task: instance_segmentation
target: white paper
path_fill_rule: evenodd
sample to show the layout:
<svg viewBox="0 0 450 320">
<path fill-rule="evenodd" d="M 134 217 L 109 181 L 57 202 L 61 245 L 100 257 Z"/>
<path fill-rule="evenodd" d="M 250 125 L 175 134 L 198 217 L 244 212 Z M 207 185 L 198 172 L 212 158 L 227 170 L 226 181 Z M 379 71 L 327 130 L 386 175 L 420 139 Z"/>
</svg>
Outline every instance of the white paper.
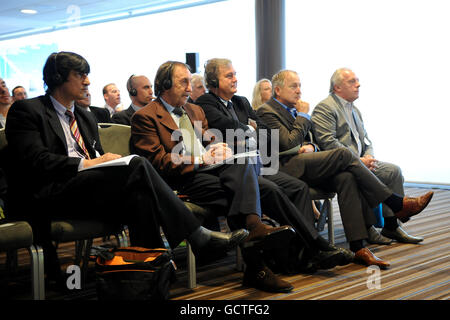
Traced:
<svg viewBox="0 0 450 320">
<path fill-rule="evenodd" d="M 135 154 L 131 155 L 123 157 L 113 160 L 105 162 L 89 167 L 80 169 L 79 171 L 82 171 L 97 168 L 115 166 L 126 166 L 130 164 L 131 159 L 137 156 L 139 156 Z"/>
</svg>

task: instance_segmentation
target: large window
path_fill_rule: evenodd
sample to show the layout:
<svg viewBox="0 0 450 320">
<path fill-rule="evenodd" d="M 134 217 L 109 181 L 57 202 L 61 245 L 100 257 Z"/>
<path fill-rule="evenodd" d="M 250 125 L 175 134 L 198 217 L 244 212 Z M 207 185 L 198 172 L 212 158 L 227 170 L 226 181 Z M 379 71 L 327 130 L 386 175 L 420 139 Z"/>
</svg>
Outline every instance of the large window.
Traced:
<svg viewBox="0 0 450 320">
<path fill-rule="evenodd" d="M 144 74 L 153 82 L 158 66 L 168 60 L 185 61 L 185 52 L 199 52 L 200 72 L 203 72 L 203 66 L 207 59 L 218 57 L 231 59 L 238 73 L 239 85 L 239 94 L 250 98 L 255 79 L 254 0 L 230 0 L 211 4 L 93 25 L 71 28 L 55 32 L 36 35 L 0 42 L 0 74 L 6 81 L 10 89 L 20 84 L 26 87 L 32 97 L 44 92 L 42 80 L 42 68 L 46 57 L 53 51 L 72 51 L 80 54 L 87 59 L 91 67 L 90 79 L 91 83 L 90 89 L 93 105 L 104 106 L 102 91 L 103 86 L 111 82 L 116 83 L 121 91 L 122 102 L 126 108 L 130 102 L 125 83 L 131 74 Z"/>
<path fill-rule="evenodd" d="M 442 183 L 450 185 L 450 150 L 448 146 L 450 121 L 450 104 L 448 94 L 450 67 L 450 47 L 448 43 L 448 32 L 450 25 L 447 0 L 385 0 L 371 1 L 349 0 L 286 0 L 286 19 L 287 67 L 298 71 L 302 82 L 303 99 L 309 102 L 312 108 L 328 95 L 329 80 L 334 70 L 340 67 L 349 67 L 358 75 L 361 84 L 360 98 L 354 103 L 363 113 L 366 128 L 374 145 L 376 157 L 381 160 L 395 163 L 401 167 L 407 181 Z"/>
</svg>

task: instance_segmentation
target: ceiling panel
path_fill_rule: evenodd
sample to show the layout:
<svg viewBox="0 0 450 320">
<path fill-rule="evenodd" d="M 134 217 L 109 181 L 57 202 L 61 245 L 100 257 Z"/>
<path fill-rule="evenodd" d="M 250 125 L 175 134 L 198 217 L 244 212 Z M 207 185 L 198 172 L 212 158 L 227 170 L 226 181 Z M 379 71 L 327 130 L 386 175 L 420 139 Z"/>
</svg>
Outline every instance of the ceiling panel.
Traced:
<svg viewBox="0 0 450 320">
<path fill-rule="evenodd" d="M 174 9 L 222 1 L 223 0 L 145 0 L 63 0 L 24 0 L 20 1 L 0 1 L 0 40 L 10 39 L 31 34 L 59 29 L 67 26 L 68 22 L 76 23 L 81 25 L 104 21 L 108 21 L 112 19 L 128 17 Z M 21 9 L 32 9 L 37 10 L 37 14 L 31 15 L 22 13 Z"/>
</svg>

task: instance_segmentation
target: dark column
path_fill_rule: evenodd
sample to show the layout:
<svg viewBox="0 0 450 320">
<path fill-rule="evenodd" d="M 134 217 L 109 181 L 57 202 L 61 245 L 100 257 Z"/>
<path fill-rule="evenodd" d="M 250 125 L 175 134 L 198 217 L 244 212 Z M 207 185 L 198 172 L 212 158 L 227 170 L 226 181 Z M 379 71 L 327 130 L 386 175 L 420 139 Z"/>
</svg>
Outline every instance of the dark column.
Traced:
<svg viewBox="0 0 450 320">
<path fill-rule="evenodd" d="M 257 68 L 256 69 L 256 80 L 263 78 L 271 79 L 272 76 L 280 70 L 285 68 L 285 0 L 255 0 L 256 57 Z"/>
</svg>

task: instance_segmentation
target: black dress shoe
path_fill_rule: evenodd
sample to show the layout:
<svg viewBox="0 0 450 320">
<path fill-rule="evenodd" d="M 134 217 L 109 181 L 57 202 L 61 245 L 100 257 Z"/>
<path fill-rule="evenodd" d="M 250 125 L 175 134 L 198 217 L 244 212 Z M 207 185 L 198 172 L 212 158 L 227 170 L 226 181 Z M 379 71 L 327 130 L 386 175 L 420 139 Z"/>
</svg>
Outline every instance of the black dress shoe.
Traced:
<svg viewBox="0 0 450 320">
<path fill-rule="evenodd" d="M 307 268 L 311 268 L 312 270 L 317 269 L 315 270 L 324 269 L 330 269 L 335 267 L 335 266 L 348 264 L 347 259 L 343 252 L 339 250 L 335 250 L 331 251 L 320 251 L 309 260 Z"/>
<path fill-rule="evenodd" d="M 263 291 L 279 293 L 286 293 L 291 291 L 294 287 L 288 282 L 282 280 L 278 277 L 268 268 L 264 267 L 261 271 L 253 271 L 248 269 L 244 272 L 243 285 L 248 287 L 252 287 Z"/>
<path fill-rule="evenodd" d="M 406 231 L 399 226 L 394 231 L 384 228 L 382 229 L 381 234 L 386 237 L 390 238 L 399 242 L 406 243 L 416 244 L 424 240 L 424 238 L 422 237 L 417 237 L 409 235 Z"/>
<path fill-rule="evenodd" d="M 294 229 L 290 226 L 285 225 L 283 226 L 266 228 L 268 227 L 258 227 L 257 229 L 250 231 L 249 236 L 243 242 L 241 246 L 243 249 L 252 248 L 268 249 L 281 248 L 287 246 L 291 239 L 295 237 L 295 233 Z"/>
<path fill-rule="evenodd" d="M 247 230 L 243 229 L 235 230 L 237 231 L 227 233 L 221 232 L 212 231 L 203 227 L 199 227 L 196 231 L 191 234 L 187 239 L 191 245 L 195 255 L 200 249 L 207 246 L 211 248 L 222 248 L 228 250 L 235 247 L 239 244 L 246 239 L 249 234 Z"/>
<path fill-rule="evenodd" d="M 371 244 L 376 244 L 387 245 L 391 244 L 392 240 L 389 238 L 387 238 L 379 233 L 375 228 L 376 227 L 372 226 L 368 229 L 368 235 L 367 242 Z"/>
</svg>

